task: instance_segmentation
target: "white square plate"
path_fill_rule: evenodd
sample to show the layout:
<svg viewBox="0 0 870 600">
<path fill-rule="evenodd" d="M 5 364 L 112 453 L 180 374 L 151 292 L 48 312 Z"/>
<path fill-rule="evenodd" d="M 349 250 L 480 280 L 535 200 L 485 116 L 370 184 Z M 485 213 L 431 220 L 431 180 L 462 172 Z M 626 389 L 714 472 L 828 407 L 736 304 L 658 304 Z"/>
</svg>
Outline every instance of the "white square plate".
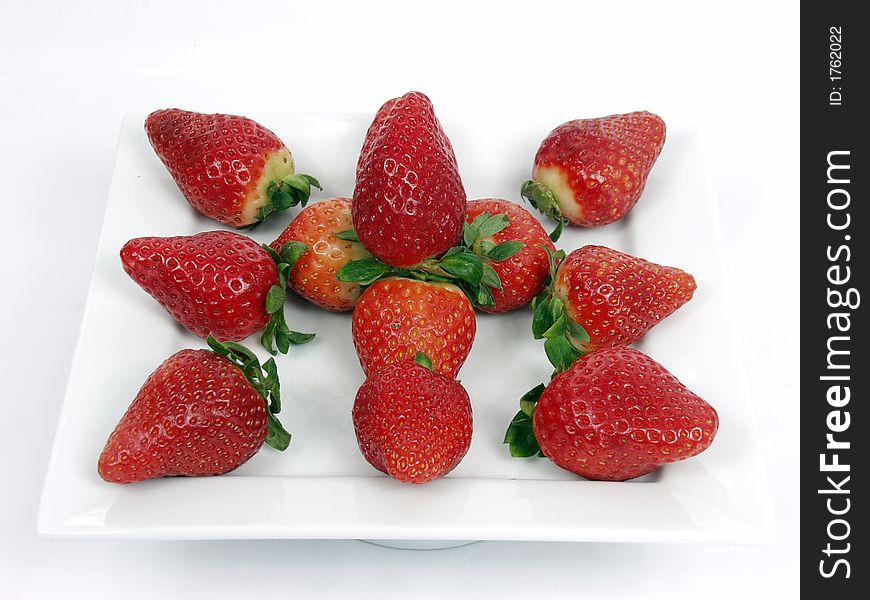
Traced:
<svg viewBox="0 0 870 600">
<path fill-rule="evenodd" d="M 626 483 L 590 482 L 575 477 L 542 458 L 513 459 L 502 442 L 506 426 L 518 408 L 518 397 L 551 373 L 541 344 L 530 337 L 530 309 L 498 316 L 480 315 L 474 348 L 460 375 L 474 406 L 474 439 L 467 457 L 448 477 L 420 487 L 397 483 L 371 468 L 357 449 L 350 416 L 354 396 L 363 379 L 351 342 L 349 314 L 329 314 L 295 298 L 287 304 L 290 327 L 318 333 L 315 340 L 278 359 L 284 399 L 283 422 L 294 438 L 285 454 L 266 448 L 229 475 L 209 478 L 169 478 L 120 487 L 100 480 L 95 465 L 105 440 L 149 373 L 177 349 L 205 347 L 203 342 L 181 328 L 122 271 L 117 251 L 135 236 L 188 234 L 221 227 L 191 210 L 150 147 L 143 130 L 144 115 L 130 115 L 122 126 L 113 179 L 83 322 L 45 484 L 38 524 L 40 534 L 57 537 L 181 539 L 234 538 L 357 538 L 389 540 L 539 540 L 651 542 L 746 542 L 764 539 L 769 535 L 769 500 L 752 408 L 724 301 L 718 232 L 711 194 L 698 142 L 689 128 L 673 126 L 638 207 L 623 222 L 591 231 L 567 227 L 559 245 L 569 251 L 586 243 L 600 243 L 693 273 L 700 285 L 694 299 L 651 332 L 639 345 L 720 411 L 721 429 L 712 447 L 697 458 L 669 466 L 644 479 Z M 454 145 L 469 198 L 500 197 L 517 200 L 520 183 L 528 176 L 538 143 L 558 121 L 537 115 L 506 128 L 500 122 L 449 116 L 442 121 Z M 327 187 L 314 198 L 351 195 L 357 155 L 371 114 L 275 114 L 253 116 L 276 132 L 294 153 L 299 171 L 315 175 Z M 260 242 L 271 242 L 297 211 L 292 209 L 251 233 Z"/>
</svg>

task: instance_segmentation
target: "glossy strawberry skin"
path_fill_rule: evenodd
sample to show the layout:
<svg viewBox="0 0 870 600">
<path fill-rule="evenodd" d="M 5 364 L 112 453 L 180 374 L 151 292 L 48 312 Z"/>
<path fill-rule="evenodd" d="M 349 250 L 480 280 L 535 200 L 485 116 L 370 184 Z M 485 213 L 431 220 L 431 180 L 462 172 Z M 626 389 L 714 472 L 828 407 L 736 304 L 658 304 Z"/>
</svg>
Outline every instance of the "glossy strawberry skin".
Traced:
<svg viewBox="0 0 870 600">
<path fill-rule="evenodd" d="M 239 233 L 228 231 L 212 231 L 189 236 L 136 238 L 126 243 L 120 253 L 124 269 L 130 277 L 164 307 L 178 322 L 195 335 L 204 339 L 211 333 L 220 341 L 239 341 L 262 329 L 270 319 L 265 307 L 267 291 L 278 282 L 276 265 L 270 256 L 257 242 Z"/>
<path fill-rule="evenodd" d="M 427 97 L 419 92 L 411 92 L 396 100 L 382 121 L 379 130 L 372 137 L 370 148 L 362 155 L 353 196 L 353 219 L 354 227 L 364 247 L 383 262 L 396 267 L 411 267 L 430 257 L 440 254 L 459 243 L 466 211 L 466 196 L 452 149 Z"/>
<path fill-rule="evenodd" d="M 401 98 L 393 98 L 384 103 L 377 112 L 372 122 L 367 130 L 362 148 L 358 159 L 357 170 L 357 178 L 359 175 L 360 170 L 365 158 L 374 145 L 376 139 L 383 123 L 392 110 L 396 103 Z M 455 157 L 452 145 L 445 135 L 444 140 L 448 148 L 450 158 L 455 162 Z"/>
<path fill-rule="evenodd" d="M 666 135 L 665 122 L 657 115 L 643 111 L 592 119 L 573 120 L 557 127 L 545 138 L 536 154 L 533 173 L 533 180 L 546 186 L 555 194 L 563 216 L 571 223 L 587 227 L 593 227 L 608 224 L 623 218 L 640 198 L 651 170 L 662 149 Z"/>
<path fill-rule="evenodd" d="M 281 176 L 294 173 L 293 157 L 274 133 L 247 117 L 221 114 L 205 114 L 175 109 L 164 109 L 153 112 L 146 120 L 145 129 L 153 148 L 172 176 L 185 198 L 201 214 L 231 226 L 240 227 L 257 222 L 256 209 L 268 202 L 265 193 L 268 182 L 262 178 L 279 180 Z M 268 172 L 267 163 L 271 160 L 273 173 Z"/>
<path fill-rule="evenodd" d="M 433 372 L 410 360 L 388 366 L 367 379 L 357 393 L 353 409 L 353 422 L 360 450 L 368 462 L 377 469 L 402 482 L 416 484 L 425 483 L 443 476 L 456 467 L 470 448 L 473 426 L 472 409 L 468 395 L 462 385 L 455 380 Z"/>
<path fill-rule="evenodd" d="M 476 331 L 476 323 L 474 311 L 469 301 L 459 288 L 451 284 L 426 282 L 400 278 L 387 278 L 373 283 L 361 296 L 354 311 L 352 321 L 352 338 L 363 370 L 368 377 L 387 365 L 413 359 L 417 352 L 423 352 L 431 359 L 434 371 L 455 379 L 470 352 Z"/>
<path fill-rule="evenodd" d="M 502 313 L 527 305 L 543 288 L 549 274 L 548 257 L 544 247 L 554 252 L 556 248 L 538 220 L 522 207 L 515 203 L 500 199 L 482 199 L 468 202 L 466 221 L 470 224 L 483 212 L 487 212 L 491 215 L 506 214 L 510 220 L 510 226 L 492 236 L 491 241 L 497 244 L 514 240 L 524 243 L 524 247 L 512 257 L 503 261 L 487 261 L 500 277 L 503 290 L 491 289 L 496 306 L 490 307 L 480 307 L 483 311 L 491 313 Z"/>
<path fill-rule="evenodd" d="M 103 479 L 112 483 L 130 483 L 163 476 L 205 476 L 222 474 L 235 469 L 252 457 L 262 446 L 267 434 L 267 411 L 264 401 L 238 368 L 225 358 L 207 350 L 182 350 L 169 358 L 150 375 L 110 436 L 99 458 L 98 471 Z"/>
<path fill-rule="evenodd" d="M 630 344 L 639 339 L 656 324 L 671 314 L 691 299 L 696 288 L 695 280 L 691 275 L 675 267 L 662 266 L 603 246 L 587 245 L 571 252 L 560 264 L 552 288 L 554 294 L 563 301 L 569 318 L 582 326 L 590 336 L 590 340 L 582 344 L 584 351 Z"/>
<path fill-rule="evenodd" d="M 399 98 L 393 98 L 384 103 L 377 112 L 365 135 L 365 139 L 358 158 L 356 173 L 357 177 L 359 177 L 360 170 L 368 154 L 371 150 L 379 133 L 384 121 L 389 114 Z"/>
<path fill-rule="evenodd" d="M 319 307 L 336 312 L 352 310 L 362 292 L 360 284 L 339 282 L 336 278 L 337 271 L 349 261 L 370 256 L 359 243 L 344 241 L 332 235 L 352 228 L 351 200 L 346 198 L 334 198 L 312 204 L 303 209 L 271 245 L 277 252 L 288 241 L 297 241 L 305 244 L 309 247 L 300 257 L 293 268 L 288 279 L 288 285 L 300 295 Z"/>
<path fill-rule="evenodd" d="M 709 448 L 718 430 L 718 416 L 714 408 L 690 391 L 662 366 L 646 355 L 632 348 L 620 347 L 600 350 L 583 356 L 568 369 L 554 378 L 540 397 L 533 415 L 534 433 L 543 453 L 561 467 L 589 479 L 623 481 L 650 473 L 662 465 L 692 457 Z"/>
</svg>

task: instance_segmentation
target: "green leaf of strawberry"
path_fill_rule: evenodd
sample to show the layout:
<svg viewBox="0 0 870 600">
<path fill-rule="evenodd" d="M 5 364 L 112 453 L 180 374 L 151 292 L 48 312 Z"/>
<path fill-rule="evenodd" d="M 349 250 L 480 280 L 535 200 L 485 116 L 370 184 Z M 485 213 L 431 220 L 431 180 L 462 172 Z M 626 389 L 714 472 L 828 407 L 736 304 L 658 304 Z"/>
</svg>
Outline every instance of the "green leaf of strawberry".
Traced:
<svg viewBox="0 0 870 600">
<path fill-rule="evenodd" d="M 265 443 L 274 448 L 280 451 L 284 451 L 289 446 L 291 439 L 291 434 L 285 429 L 281 423 L 272 413 L 267 413 L 267 419 L 268 429 Z"/>
<path fill-rule="evenodd" d="M 206 341 L 210 348 L 216 353 L 226 358 L 239 368 L 258 393 L 262 397 L 267 409 L 267 417 L 268 431 L 265 442 L 274 448 L 281 451 L 285 450 L 290 443 L 291 435 L 274 415 L 280 412 L 281 408 L 280 385 L 276 363 L 272 357 L 261 366 L 255 354 L 240 344 L 232 342 L 221 343 L 210 334 Z"/>
<path fill-rule="evenodd" d="M 479 257 L 469 252 L 459 252 L 446 257 L 439 261 L 438 266 L 443 270 L 475 286 L 480 284 L 483 273 L 483 263 Z"/>
<path fill-rule="evenodd" d="M 536 455 L 541 455 L 540 447 L 534 434 L 533 419 L 535 407 L 545 388 L 545 384 L 539 384 L 521 397 L 520 402 L 521 409 L 513 418 L 506 431 L 503 443 L 508 444 L 511 457 L 530 457 Z"/>
<path fill-rule="evenodd" d="M 513 256 L 524 247 L 524 243 L 517 241 L 507 241 L 493 247 L 486 252 L 486 256 L 490 259 L 499 262 L 507 259 Z"/>
<path fill-rule="evenodd" d="M 360 259 L 347 262 L 336 274 L 336 278 L 341 282 L 358 283 L 362 285 L 369 285 L 378 279 L 395 270 L 394 268 L 373 257 Z"/>
<path fill-rule="evenodd" d="M 418 265 L 410 269 L 393 267 L 373 257 L 347 262 L 337 273 L 336 277 L 340 282 L 355 283 L 365 286 L 385 277 L 408 277 L 425 281 L 439 281 L 455 283 L 464 291 L 474 305 L 481 307 L 491 307 L 496 304 L 491 289 L 503 291 L 502 283 L 496 271 L 486 261 L 500 262 L 513 256 L 523 248 L 523 243 L 511 240 L 498 245 L 487 239 L 511 225 L 507 214 L 492 215 L 485 211 L 471 223 L 464 223 L 462 245 L 452 247 L 439 257 L 427 259 Z M 356 233 L 351 229 L 333 235 L 347 241 L 357 241 Z"/>
<path fill-rule="evenodd" d="M 346 241 L 352 242 L 359 243 L 359 239 L 355 230 L 353 229 L 348 229 L 333 234 L 333 236 L 339 239 Z"/>
<path fill-rule="evenodd" d="M 414 361 L 418 364 L 430 370 L 433 370 L 432 362 L 428 355 L 423 352 L 417 351 L 415 355 Z"/>
<path fill-rule="evenodd" d="M 262 245 L 276 263 L 279 277 L 279 283 L 271 287 L 266 294 L 265 309 L 270 317 L 261 334 L 261 345 L 272 354 L 278 352 L 285 354 L 289 351 L 289 346 L 304 343 L 314 338 L 316 334 L 310 333 L 301 333 L 290 330 L 285 318 L 284 309 L 287 281 L 290 272 L 300 257 L 307 249 L 307 245 L 296 241 L 291 241 L 284 244 L 279 253 L 267 245 Z"/>
<path fill-rule="evenodd" d="M 558 225 L 550 235 L 551 241 L 556 242 L 560 238 L 563 228 L 565 220 L 562 214 L 560 207 L 556 198 L 551 191 L 547 187 L 532 180 L 526 180 L 521 187 L 521 196 L 527 200 L 533 207 L 537 209 L 543 214 L 556 220 Z"/>
<path fill-rule="evenodd" d="M 510 225 L 510 221 L 508 215 L 504 214 L 499 214 L 492 216 L 487 212 L 483 212 L 476 220 L 483 218 L 477 228 L 477 239 L 483 239 L 488 238 L 505 229 Z"/>
<path fill-rule="evenodd" d="M 548 359 L 554 367 L 557 374 L 569 368 L 574 361 L 580 358 L 584 354 L 575 348 L 564 334 L 560 334 L 546 339 L 544 345 L 545 352 Z"/>
</svg>

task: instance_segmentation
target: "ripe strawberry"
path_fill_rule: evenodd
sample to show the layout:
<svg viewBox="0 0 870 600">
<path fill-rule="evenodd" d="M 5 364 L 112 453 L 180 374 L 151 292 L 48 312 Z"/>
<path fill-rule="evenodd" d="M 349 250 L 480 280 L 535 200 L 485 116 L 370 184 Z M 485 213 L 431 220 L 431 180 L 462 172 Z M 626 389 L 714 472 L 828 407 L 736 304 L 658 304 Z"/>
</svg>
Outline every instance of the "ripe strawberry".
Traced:
<svg viewBox="0 0 870 600">
<path fill-rule="evenodd" d="M 393 98 L 384 103 L 377 112 L 372 122 L 367 130 L 362 148 L 359 155 L 356 173 L 358 177 L 365 158 L 373 146 L 385 119 L 390 113 L 393 107 L 400 98 Z"/>
<path fill-rule="evenodd" d="M 335 198 L 313 204 L 303 209 L 270 246 L 277 251 L 288 242 L 293 241 L 304 244 L 309 248 L 299 257 L 288 278 L 288 285 L 299 294 L 314 304 L 330 311 L 351 311 L 362 292 L 362 287 L 357 283 L 338 282 L 336 272 L 349 261 L 362 259 L 371 256 L 360 244 L 347 237 L 346 232 L 352 228 L 351 200 L 346 198 Z"/>
<path fill-rule="evenodd" d="M 418 92 L 411 92 L 396 100 L 384 117 L 376 134 L 372 138 L 367 153 L 364 147 L 353 196 L 353 223 L 359 239 L 367 250 L 383 262 L 395 267 L 411 267 L 456 245 L 460 239 L 466 207 L 466 196 L 452 149 L 436 117 L 430 99 Z"/>
<path fill-rule="evenodd" d="M 184 349 L 170 357 L 150 375 L 110 436 L 98 460 L 98 471 L 103 479 L 112 483 L 130 483 L 163 476 L 203 476 L 223 474 L 240 466 L 260 449 L 264 441 L 279 450 L 285 450 L 291 438 L 274 415 L 280 411 L 279 383 L 274 358 L 261 367 L 255 355 L 241 345 L 229 343 L 224 345 L 210 337 L 209 342 L 214 351 Z"/>
<path fill-rule="evenodd" d="M 376 114 L 366 133 L 363 145 L 358 159 L 357 170 L 357 176 L 359 176 L 360 169 L 366 156 L 373 146 L 384 121 L 400 98 L 393 98 L 383 104 Z M 449 150 L 450 157 L 455 161 L 455 157 L 453 149 L 449 140 L 445 135 L 444 139 Z"/>
<path fill-rule="evenodd" d="M 176 109 L 163 109 L 148 115 L 145 124 L 146 133 L 154 149 L 191 205 L 203 215 L 235 227 L 250 226 L 262 221 L 272 213 L 307 201 L 311 186 L 320 188 L 319 181 L 307 175 L 294 175 L 294 161 L 289 151 L 274 133 L 250 119 L 239 116 L 220 114 L 204 114 Z"/>
<path fill-rule="evenodd" d="M 635 112 L 599 118 L 570 121 L 556 128 L 544 139 L 535 156 L 532 180 L 523 183 L 522 194 L 543 213 L 560 221 L 554 236 L 556 240 L 564 220 L 580 226 L 593 227 L 607 224 L 623 218 L 635 204 L 643 191 L 648 175 L 661 150 L 665 140 L 665 122 L 658 116 L 648 112 Z"/>
<path fill-rule="evenodd" d="M 639 339 L 656 324 L 671 314 L 692 298 L 696 285 L 691 275 L 677 268 L 663 266 L 602 246 L 588 245 L 575 250 L 564 259 L 556 270 L 546 296 L 537 298 L 534 304 L 533 333 L 536 339 L 546 338 L 545 350 L 556 368 L 562 371 L 582 353 L 602 348 L 632 344 Z"/>
<path fill-rule="evenodd" d="M 368 377 L 387 365 L 413 359 L 418 351 L 430 356 L 435 372 L 455 378 L 470 352 L 476 331 L 476 323 L 473 309 L 467 298 L 457 286 L 447 283 L 422 281 L 400 278 L 388 278 L 374 282 L 361 296 L 353 313 L 352 324 L 352 337 L 363 370 Z"/>
<path fill-rule="evenodd" d="M 285 245 L 280 256 L 270 249 L 266 249 L 245 235 L 229 231 L 211 231 L 190 236 L 134 238 L 126 243 L 120 253 L 124 269 L 133 280 L 160 303 L 178 322 L 195 335 L 205 339 L 211 332 L 220 341 L 239 341 L 262 329 L 264 346 L 273 354 L 275 343 L 281 352 L 286 353 L 289 344 L 305 343 L 314 336 L 290 331 L 284 319 L 283 309 L 286 277 L 298 257 L 305 249 L 304 244 L 292 243 Z"/>
<path fill-rule="evenodd" d="M 491 216 L 506 215 L 509 220 L 502 229 L 499 225 L 482 230 L 472 244 L 472 249 L 486 256 L 487 252 L 492 253 L 495 246 L 507 242 L 518 242 L 523 245 L 515 254 L 506 259 L 486 261 L 499 277 L 502 289 L 492 288 L 494 307 L 481 307 L 485 312 L 496 313 L 506 312 L 527 304 L 540 293 L 549 274 L 547 247 L 555 253 L 555 247 L 539 222 L 525 209 L 510 201 L 498 199 L 482 199 L 468 202 L 466 221 L 471 226 L 485 213 Z"/>
<path fill-rule="evenodd" d="M 539 399 L 529 395 L 508 430 L 505 441 L 511 445 L 511 455 L 530 456 L 539 450 L 562 468 L 590 479 L 621 481 L 645 475 L 662 465 L 695 456 L 710 446 L 718 430 L 718 416 L 714 408 L 689 390 L 661 365 L 640 351 L 625 346 L 599 350 L 585 355 L 564 372 L 557 375 L 546 388 L 535 388 Z"/>
<path fill-rule="evenodd" d="M 385 367 L 367 379 L 357 393 L 353 409 L 353 422 L 361 453 L 371 465 L 395 479 L 407 483 L 425 483 L 443 476 L 456 467 L 470 447 L 473 425 L 471 404 L 467 393 L 461 384 L 454 380 L 434 372 L 413 361 L 406 361 Z"/>
</svg>

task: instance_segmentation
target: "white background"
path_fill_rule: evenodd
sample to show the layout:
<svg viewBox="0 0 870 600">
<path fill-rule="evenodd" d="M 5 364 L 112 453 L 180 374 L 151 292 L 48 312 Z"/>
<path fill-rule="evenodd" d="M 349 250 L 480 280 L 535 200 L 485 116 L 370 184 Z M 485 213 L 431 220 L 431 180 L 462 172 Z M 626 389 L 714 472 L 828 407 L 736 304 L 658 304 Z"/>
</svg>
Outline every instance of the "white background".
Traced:
<svg viewBox="0 0 870 600">
<path fill-rule="evenodd" d="M 0 1 L 0 273 L 0 335 L 0 454 L 4 470 L 0 493 L 0 582 L 7 597 L 107 597 L 122 591 L 127 598 L 149 598 L 161 594 L 226 598 L 252 595 L 389 597 L 689 597 L 796 597 L 798 582 L 798 437 L 799 15 L 797 2 L 661 3 L 546 2 L 328 3 L 210 1 L 199 6 L 170 2 L 14 2 Z M 423 90 L 439 105 L 474 113 L 499 111 L 507 128 L 529 111 L 552 113 L 554 125 L 571 118 L 643 109 L 694 122 L 701 133 L 719 204 L 733 318 L 745 352 L 733 360 L 748 367 L 777 513 L 777 539 L 768 546 L 689 546 L 515 543 L 480 543 L 453 550 L 423 552 L 391 550 L 354 541 L 284 541 L 159 543 L 46 541 L 35 537 L 35 520 L 43 477 L 78 330 L 110 179 L 118 127 L 124 113 L 174 105 L 204 111 L 374 111 L 384 100 L 411 89 Z"/>
</svg>

